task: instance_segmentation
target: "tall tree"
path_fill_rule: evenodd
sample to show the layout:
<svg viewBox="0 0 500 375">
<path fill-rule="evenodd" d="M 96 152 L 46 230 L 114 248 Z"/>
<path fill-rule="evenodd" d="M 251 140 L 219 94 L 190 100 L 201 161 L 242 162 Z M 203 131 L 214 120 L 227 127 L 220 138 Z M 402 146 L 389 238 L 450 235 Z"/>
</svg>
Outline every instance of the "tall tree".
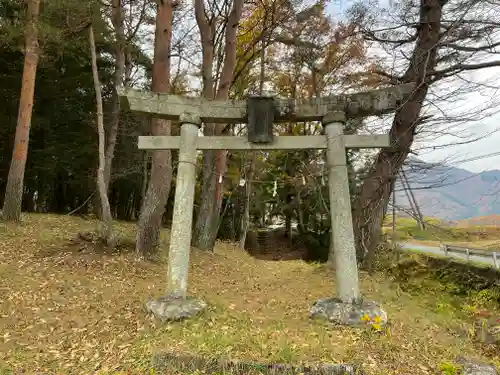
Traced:
<svg viewBox="0 0 500 375">
<path fill-rule="evenodd" d="M 230 88 L 233 81 L 233 76 L 236 65 L 236 47 L 237 32 L 244 4 L 244 0 L 233 0 L 230 12 L 223 25 L 225 29 L 223 63 L 218 81 L 217 87 L 214 86 L 214 53 L 216 33 L 216 24 L 217 18 L 215 14 L 208 15 L 203 0 L 195 0 L 195 15 L 202 42 L 202 65 L 203 97 L 209 99 L 223 100 L 228 98 Z M 212 250 L 216 239 L 221 203 L 223 169 L 226 165 L 226 151 L 215 151 L 209 150 L 204 153 L 201 206 L 196 220 L 193 238 L 193 245 L 204 250 Z M 205 124 L 204 132 L 206 136 L 223 134 L 224 126 L 213 124 Z"/>
<path fill-rule="evenodd" d="M 136 247 L 136 252 L 139 257 L 149 257 L 154 254 L 158 247 L 163 216 L 170 191 L 172 179 L 172 173 L 171 154 L 170 150 L 153 151 L 151 171 L 147 192 L 141 208 L 141 212 L 139 220 Z M 152 88 L 153 92 L 162 93 L 168 93 L 170 89 L 170 73 L 173 12 L 176 5 L 175 0 L 156 0 L 157 11 L 156 18 Z M 170 121 L 154 117 L 151 121 L 151 133 L 155 136 L 165 136 L 171 134 L 171 125 Z"/>
<path fill-rule="evenodd" d="M 40 9 L 40 0 L 28 0 L 27 5 L 27 11 L 26 24 L 24 33 L 25 39 L 24 63 L 21 92 L 19 102 L 18 120 L 16 130 L 14 148 L 8 178 L 5 195 L 3 210 L 3 218 L 8 221 L 14 221 L 19 222 L 21 217 L 22 202 L 24 187 L 24 177 L 27 157 L 33 105 L 37 68 L 40 55 L 38 37 L 38 24 Z"/>
<path fill-rule="evenodd" d="M 367 255 L 373 254 L 379 241 L 383 218 L 386 212 L 393 186 L 393 181 L 409 153 L 419 128 L 425 121 L 425 116 L 421 116 L 422 109 L 429 104 L 428 96 L 432 85 L 446 78 L 456 76 L 464 72 L 496 66 L 500 66 L 496 49 L 500 44 L 497 39 L 500 23 L 498 19 L 492 19 L 491 14 L 499 14 L 500 5 L 487 0 L 480 0 L 465 2 L 443 0 L 397 1 L 396 14 L 396 24 L 379 26 L 363 25 L 361 29 L 367 39 L 392 50 L 396 47 L 405 52 L 408 45 L 413 50 L 403 56 L 408 56 L 405 71 L 401 72 L 379 69 L 374 71 L 385 84 L 393 84 L 413 82 L 416 86 L 409 99 L 396 110 L 390 131 L 391 147 L 380 151 L 362 185 L 354 210 L 354 222 L 357 245 L 357 254 L 360 261 L 368 260 Z M 470 78 L 464 78 L 466 82 L 470 82 Z"/>
<path fill-rule="evenodd" d="M 116 145 L 120 119 L 120 100 L 116 92 L 116 87 L 122 86 L 125 70 L 125 60 L 126 41 L 124 29 L 123 9 L 122 0 L 111 0 L 111 19 L 114 30 L 115 37 L 115 41 L 113 45 L 113 50 L 115 62 L 115 69 L 113 77 L 113 82 L 115 87 L 112 106 L 110 124 L 106 145 L 105 156 L 105 167 L 104 172 L 105 190 L 108 191 L 111 177 L 112 163 Z"/>
<path fill-rule="evenodd" d="M 99 196 L 101 204 L 101 224 L 99 230 L 99 237 L 109 246 L 113 246 L 112 219 L 110 206 L 107 192 L 104 172 L 106 163 L 105 152 L 105 138 L 104 119 L 102 93 L 101 84 L 98 71 L 96 47 L 94 33 L 92 25 L 89 28 L 89 40 L 91 55 L 91 64 L 95 89 L 97 121 L 98 143 L 98 152 L 99 156 L 98 160 L 97 179 L 96 179 Z"/>
<path fill-rule="evenodd" d="M 240 249 L 244 249 L 248 230 L 249 231 L 252 188 L 252 183 L 254 176 L 257 156 L 255 152 L 251 152 L 250 159 L 246 168 L 244 178 L 245 182 L 244 189 L 243 211 L 241 221 L 240 230 L 239 245 Z M 264 36 L 264 31 L 267 27 L 268 19 L 273 14 L 267 9 L 268 7 L 264 0 L 254 12 L 253 16 L 258 15 L 261 21 L 260 34 L 260 53 L 259 76 L 259 85 L 258 92 L 261 97 L 264 93 L 266 57 L 266 46 L 268 43 L 269 35 Z M 251 23 L 250 24 L 244 32 L 255 32 L 258 28 L 251 16 L 246 21 Z"/>
</svg>

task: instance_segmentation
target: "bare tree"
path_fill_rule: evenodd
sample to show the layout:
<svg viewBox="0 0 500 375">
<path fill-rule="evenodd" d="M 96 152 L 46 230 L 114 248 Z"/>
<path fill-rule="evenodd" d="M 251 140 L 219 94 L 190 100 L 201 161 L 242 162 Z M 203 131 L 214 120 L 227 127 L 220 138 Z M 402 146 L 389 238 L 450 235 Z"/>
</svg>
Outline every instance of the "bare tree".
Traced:
<svg viewBox="0 0 500 375">
<path fill-rule="evenodd" d="M 114 29 L 115 39 L 113 46 L 114 50 L 115 68 L 113 76 L 113 82 L 115 87 L 122 86 L 125 70 L 126 58 L 125 60 L 126 43 L 123 14 L 122 0 L 111 0 L 111 21 Z M 106 191 L 108 191 L 111 177 L 111 172 L 112 162 L 116 145 L 117 138 L 120 119 L 120 100 L 115 90 L 113 97 L 110 124 L 107 140 L 105 155 L 105 163 L 104 178 Z"/>
<path fill-rule="evenodd" d="M 227 99 L 231 85 L 233 81 L 233 76 L 236 65 L 236 43 L 237 31 L 243 8 L 244 0 L 233 0 L 230 12 L 223 25 L 225 29 L 224 38 L 224 58 L 216 90 L 214 83 L 214 53 L 216 34 L 216 13 L 208 14 L 203 0 L 195 0 L 195 15 L 202 42 L 202 65 L 203 97 L 209 99 L 214 98 L 218 100 Z M 219 216 L 221 205 L 221 184 L 217 179 L 222 178 L 223 168 L 226 164 L 226 151 L 215 151 L 209 150 L 204 153 L 202 192 L 201 206 L 196 221 L 193 237 L 194 246 L 206 250 L 212 250 L 216 239 Z M 214 124 L 205 124 L 204 134 L 208 136 L 213 135 L 220 135 L 225 127 Z"/>
<path fill-rule="evenodd" d="M 3 209 L 3 218 L 8 221 L 12 221 L 19 222 L 21 218 L 21 212 L 24 187 L 24 176 L 27 157 L 33 105 L 37 68 L 40 56 L 38 36 L 38 24 L 40 8 L 40 0 L 29 0 L 27 3 L 27 13 L 26 24 L 24 33 L 25 39 L 24 64 L 21 91 L 19 105 L 18 120 L 16 130 L 14 148 L 8 176 Z"/>
<path fill-rule="evenodd" d="M 99 230 L 99 237 L 109 246 L 113 246 L 112 219 L 111 211 L 107 193 L 104 173 L 106 160 L 105 157 L 105 136 L 103 106 L 101 84 L 99 78 L 97 62 L 97 57 L 93 27 L 89 26 L 89 40 L 91 55 L 91 63 L 96 99 L 98 142 L 99 159 L 97 174 L 97 188 L 99 195 L 101 206 L 101 224 Z"/>
<path fill-rule="evenodd" d="M 390 47 L 392 51 L 399 50 L 403 56 L 407 56 L 406 70 L 400 73 L 401 67 L 396 65 L 392 72 L 382 68 L 374 71 L 384 81 L 392 84 L 414 82 L 416 86 L 410 98 L 396 111 L 390 132 L 391 146 L 378 154 L 374 163 L 363 184 L 355 207 L 354 222 L 357 241 L 358 258 L 362 261 L 368 253 L 374 251 L 379 239 L 382 223 L 387 207 L 392 188 L 392 179 L 400 169 L 409 153 L 418 130 L 425 118 L 421 113 L 422 109 L 429 104 L 428 94 L 432 85 L 448 77 L 456 76 L 463 72 L 500 65 L 500 59 L 491 59 L 500 43 L 498 42 L 499 20 L 491 20 L 491 14 L 499 14 L 500 5 L 487 0 L 476 0 L 468 2 L 443 0 L 429 0 L 400 2 L 397 24 L 376 28 L 369 26 L 362 27 L 362 31 L 367 39 L 380 45 Z M 413 47 L 412 51 L 407 55 L 407 46 Z"/>
<path fill-rule="evenodd" d="M 214 11 L 225 7 L 229 9 L 230 1 L 224 3 L 223 7 L 211 5 L 210 13 L 206 11 L 204 1 L 195 1 L 195 13 L 202 40 L 203 62 L 202 74 L 203 82 L 203 95 L 207 98 L 225 99 L 228 95 L 230 87 L 242 74 L 246 74 L 248 65 L 257 59 L 262 50 L 273 44 L 280 44 L 286 46 L 292 46 L 298 50 L 320 49 L 317 44 L 301 39 L 302 31 L 311 15 L 317 14 L 318 3 L 298 14 L 290 2 L 274 1 L 266 2 L 263 14 L 267 20 L 256 35 L 253 41 L 243 53 L 243 59 L 236 67 L 236 39 L 237 27 L 241 13 L 242 3 L 238 0 L 233 0 L 231 10 L 227 16 L 217 16 Z M 226 151 L 217 152 L 207 151 L 204 155 L 203 180 L 202 187 L 202 202 L 196 222 L 193 239 L 193 244 L 199 248 L 209 250 L 213 248 L 217 234 L 220 209 L 222 201 L 223 177 L 226 166 Z M 229 126 L 216 126 L 208 124 L 205 127 L 205 135 L 219 135 L 228 130 Z M 224 39 L 224 51 L 221 58 L 217 53 L 221 48 L 222 39 Z M 219 18 L 223 19 L 223 26 L 215 21 Z M 250 186 L 246 185 L 247 195 L 251 194 Z M 226 31 L 223 38 L 221 29 Z M 288 35 L 293 29 L 293 36 Z M 214 67 L 214 59 L 217 63 Z"/>
<path fill-rule="evenodd" d="M 146 195 L 142 205 L 138 226 L 136 249 L 137 257 L 150 257 L 158 248 L 163 215 L 170 191 L 172 179 L 172 173 L 171 154 L 170 149 L 152 152 L 152 164 L 150 178 Z M 170 73 L 173 12 L 176 5 L 175 0 L 156 0 L 157 8 L 153 68 L 152 91 L 160 93 L 167 93 L 170 89 Z M 151 122 L 151 133 L 155 136 L 171 135 L 171 125 L 170 121 L 154 117 Z"/>
<path fill-rule="evenodd" d="M 142 54 L 138 48 L 134 45 L 134 41 L 139 33 L 146 20 L 148 12 L 148 0 L 144 0 L 140 2 L 128 2 L 124 0 L 111 0 L 110 3 L 105 5 L 105 10 L 109 9 L 109 18 L 113 27 L 114 35 L 114 40 L 112 44 L 112 51 L 114 59 L 114 63 L 113 84 L 115 88 L 121 86 L 127 86 L 131 84 L 132 80 L 132 50 L 136 53 Z M 109 187 L 112 181 L 112 165 L 120 127 L 121 114 L 120 99 L 116 91 L 114 89 L 111 104 L 108 126 L 105 126 L 106 136 L 105 162 L 104 176 L 106 189 L 109 193 Z M 97 195 L 97 213 L 99 216 L 102 209 Z"/>
<path fill-rule="evenodd" d="M 252 152 L 245 176 L 245 187 L 244 206 L 241 221 L 239 244 L 240 249 L 244 249 L 248 230 L 249 229 L 252 188 L 252 181 L 254 177 L 257 158 L 257 153 Z M 259 96 L 264 94 L 265 75 L 266 57 L 266 45 L 269 37 L 262 36 L 260 44 L 259 86 Z M 268 9 L 264 1 L 261 5 L 264 9 L 264 16 L 262 22 L 262 35 L 267 28 L 268 19 L 269 17 L 274 18 L 271 10 Z"/>
</svg>

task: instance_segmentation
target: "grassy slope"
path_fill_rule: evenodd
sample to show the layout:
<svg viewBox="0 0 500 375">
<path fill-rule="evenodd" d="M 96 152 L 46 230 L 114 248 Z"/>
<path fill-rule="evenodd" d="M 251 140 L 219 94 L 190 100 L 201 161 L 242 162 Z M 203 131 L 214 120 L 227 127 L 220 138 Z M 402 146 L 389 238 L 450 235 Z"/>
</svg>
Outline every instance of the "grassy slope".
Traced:
<svg viewBox="0 0 500 375">
<path fill-rule="evenodd" d="M 409 241 L 433 245 L 437 245 L 440 243 L 452 243 L 461 246 L 470 246 L 475 248 L 496 249 L 500 249 L 500 227 L 487 225 L 469 225 L 449 226 L 437 219 L 431 218 L 424 218 L 428 224 L 426 230 L 421 230 L 416 221 L 410 218 L 398 217 L 396 221 L 396 238 L 401 241 Z M 383 231 L 390 236 L 392 235 L 392 217 L 388 215 L 384 221 Z"/>
<path fill-rule="evenodd" d="M 479 353 L 468 337 L 457 333 L 470 323 L 464 312 L 467 301 L 456 301 L 444 293 L 435 292 L 410 294 L 382 277 L 362 275 L 362 289 L 368 298 L 381 302 L 388 311 L 392 323 L 384 333 L 333 327 L 325 323 L 308 321 L 307 312 L 314 300 L 334 294 L 333 274 L 322 266 L 307 264 L 301 261 L 272 262 L 255 259 L 227 244 L 218 244 L 214 255 L 193 251 L 190 279 L 190 292 L 206 299 L 211 307 L 207 314 L 197 319 L 175 324 L 162 325 L 147 317 L 142 307 L 148 297 L 161 295 L 165 282 L 166 266 L 163 261 L 155 264 L 134 262 L 130 255 L 98 255 L 73 240 L 76 233 L 94 228 L 93 222 L 71 217 L 42 215 L 29 215 L 21 227 L 0 225 L 0 351 L 4 356 L 4 368 L 33 372 L 76 374 L 102 373 L 119 368 L 129 368 L 143 374 L 152 352 L 160 350 L 269 361 L 298 362 L 355 362 L 364 364 L 368 374 L 438 374 L 439 365 L 461 355 L 476 357 Z M 121 223 L 117 225 L 123 237 L 133 238 L 134 225 Z"/>
</svg>

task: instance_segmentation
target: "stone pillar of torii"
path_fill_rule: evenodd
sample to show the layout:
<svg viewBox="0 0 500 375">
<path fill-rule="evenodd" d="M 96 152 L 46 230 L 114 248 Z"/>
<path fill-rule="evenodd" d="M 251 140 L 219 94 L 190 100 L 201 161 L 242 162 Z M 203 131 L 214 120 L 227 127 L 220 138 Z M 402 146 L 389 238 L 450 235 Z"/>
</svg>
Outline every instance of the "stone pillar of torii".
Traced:
<svg viewBox="0 0 500 375">
<path fill-rule="evenodd" d="M 219 101 L 118 88 L 125 105 L 135 112 L 177 121 L 181 124 L 181 136 L 139 136 L 139 149 L 146 150 L 179 149 L 179 157 L 173 217 L 170 239 L 166 296 L 147 302 L 147 309 L 162 320 L 178 320 L 198 314 L 206 308 L 206 302 L 191 296 L 187 296 L 188 275 L 196 175 L 197 150 L 275 150 L 326 149 L 331 223 L 331 238 L 330 245 L 335 259 L 337 298 L 322 299 L 313 303 L 310 312 L 310 317 L 322 317 L 339 324 L 354 325 L 365 324 L 373 321 L 384 323 L 388 316 L 376 302 L 363 300 L 360 294 L 349 190 L 348 174 L 345 150 L 349 148 L 381 148 L 390 146 L 388 135 L 344 135 L 343 128 L 347 119 L 393 112 L 413 92 L 413 83 L 388 88 L 352 94 L 332 96 L 301 101 L 281 100 L 270 97 L 251 97 L 246 100 L 234 101 Z M 321 121 L 324 128 L 324 135 L 314 136 L 273 136 L 273 123 L 284 122 Z M 231 136 L 198 136 L 202 123 L 248 123 L 247 137 Z"/>
</svg>

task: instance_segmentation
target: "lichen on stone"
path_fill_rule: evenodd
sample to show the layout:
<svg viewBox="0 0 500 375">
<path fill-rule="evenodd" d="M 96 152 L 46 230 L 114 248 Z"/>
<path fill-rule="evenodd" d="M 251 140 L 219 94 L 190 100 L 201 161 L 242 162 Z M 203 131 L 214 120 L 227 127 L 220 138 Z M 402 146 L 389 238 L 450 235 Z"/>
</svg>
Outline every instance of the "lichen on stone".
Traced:
<svg viewBox="0 0 500 375">
<path fill-rule="evenodd" d="M 359 303 L 346 303 L 337 298 L 328 298 L 316 301 L 312 306 L 309 314 L 310 318 L 321 318 L 329 321 L 335 324 L 359 327 L 375 325 L 378 330 L 385 326 L 388 320 L 386 312 L 377 303 L 370 301 L 363 301 Z"/>
<path fill-rule="evenodd" d="M 154 300 L 149 300 L 146 304 L 146 310 L 157 318 L 164 322 L 173 321 L 178 321 L 193 317 L 202 313 L 206 309 L 207 305 L 203 300 L 192 297 L 188 297 L 184 298 L 175 296 L 164 296 Z"/>
</svg>

